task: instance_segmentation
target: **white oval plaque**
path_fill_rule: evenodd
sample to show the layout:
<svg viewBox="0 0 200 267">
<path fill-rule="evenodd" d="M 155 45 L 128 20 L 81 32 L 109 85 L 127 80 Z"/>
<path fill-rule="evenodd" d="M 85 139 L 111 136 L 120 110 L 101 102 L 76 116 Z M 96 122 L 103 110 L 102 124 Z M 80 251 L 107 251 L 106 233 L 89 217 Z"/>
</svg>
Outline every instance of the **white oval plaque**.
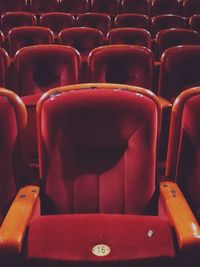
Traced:
<svg viewBox="0 0 200 267">
<path fill-rule="evenodd" d="M 102 257 L 107 256 L 111 251 L 110 247 L 104 244 L 98 244 L 92 248 L 92 252 L 95 256 Z"/>
</svg>

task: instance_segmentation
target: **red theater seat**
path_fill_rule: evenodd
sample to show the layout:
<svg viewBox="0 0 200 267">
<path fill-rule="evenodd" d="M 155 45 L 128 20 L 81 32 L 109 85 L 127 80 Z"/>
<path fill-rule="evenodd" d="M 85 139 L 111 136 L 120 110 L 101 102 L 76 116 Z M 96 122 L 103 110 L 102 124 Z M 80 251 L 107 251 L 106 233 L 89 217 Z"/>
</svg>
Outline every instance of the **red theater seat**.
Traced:
<svg viewBox="0 0 200 267">
<path fill-rule="evenodd" d="M 12 57 L 13 58 L 15 54 L 20 48 L 33 45 L 44 44 L 52 44 L 54 41 L 54 37 L 53 33 L 49 28 L 33 26 L 26 26 L 22 27 L 18 27 L 11 30 L 10 31 L 7 38 L 8 38 L 8 45 L 10 57 Z"/>
<path fill-rule="evenodd" d="M 169 0 L 171 1 L 165 0 L 152 0 L 151 5 L 151 16 L 154 16 L 164 14 L 171 14 L 180 15 L 181 13 L 181 5 L 179 0 Z"/>
<path fill-rule="evenodd" d="M 8 35 L 9 30 L 15 27 L 26 26 L 32 26 L 37 24 L 37 20 L 35 15 L 33 13 L 23 12 L 6 12 L 8 13 L 4 13 L 1 18 L 1 28 L 4 34 Z"/>
<path fill-rule="evenodd" d="M 9 0 L 11 1 L 7 0 L 0 0 L 0 14 L 5 12 L 12 11 L 26 11 L 28 7 L 27 0 Z"/>
<path fill-rule="evenodd" d="M 162 54 L 166 49 L 174 46 L 183 45 L 199 45 L 200 43 L 200 37 L 198 33 L 192 30 L 186 29 L 179 29 L 173 28 L 175 29 L 168 29 L 159 31 L 156 37 L 157 52 L 156 52 L 158 59 L 160 59 Z"/>
<path fill-rule="evenodd" d="M 200 189 L 199 182 L 199 137 L 200 139 L 199 130 L 200 104 L 200 87 L 194 87 L 196 88 L 189 89 L 181 93 L 176 99 L 173 105 L 172 110 L 170 129 L 170 134 L 168 147 L 168 151 L 166 171 L 166 175 L 171 179 L 175 181 L 179 184 L 188 200 L 199 222 L 200 222 L 200 200 L 199 193 Z"/>
<path fill-rule="evenodd" d="M 198 32 L 199 34 L 200 32 L 200 14 L 196 14 L 196 15 L 191 16 L 189 20 L 189 27 L 194 30 Z"/>
<path fill-rule="evenodd" d="M 109 44 L 121 44 L 140 45 L 146 47 L 150 49 L 151 49 L 151 37 L 150 33 L 146 30 L 145 29 L 133 28 L 117 28 L 109 31 L 107 38 Z"/>
<path fill-rule="evenodd" d="M 93 82 L 105 82 L 114 83 L 129 84 L 143 87 L 151 90 L 152 86 L 154 66 L 154 58 L 152 52 L 148 49 L 144 47 L 139 46 L 123 45 L 110 45 L 108 46 L 100 47 L 93 50 L 89 55 L 88 62 L 91 74 L 91 78 Z"/>
<path fill-rule="evenodd" d="M 86 13 L 88 10 L 88 0 L 60 0 L 58 10 L 62 12 L 73 13 L 71 14 L 77 15 L 82 13 Z"/>
<path fill-rule="evenodd" d="M 32 204 L 31 199 L 24 196 L 14 202 L 0 229 L 0 251 L 4 250 L 9 255 L 12 246 L 12 252 L 21 253 L 23 249 L 27 262 L 26 266 L 65 266 L 72 263 L 87 265 L 126 266 L 170 266 L 175 256 L 175 249 L 172 230 L 174 226 L 178 239 L 178 247 L 182 250 L 193 245 L 198 246 L 200 240 L 194 236 L 199 233 L 199 228 L 192 215 L 187 215 L 191 212 L 180 191 L 175 183 L 164 182 L 160 183 L 161 199 L 159 195 L 156 178 L 157 148 L 160 129 L 161 107 L 157 97 L 148 90 L 127 85 L 105 84 L 85 84 L 53 89 L 42 96 L 37 106 L 38 131 L 40 163 L 40 173 L 42 178 L 41 195 L 41 210 L 34 211 L 34 219 L 25 220 L 21 214 L 22 209 L 27 217 L 26 203 Z M 163 205 L 167 207 L 166 217 L 160 215 L 160 210 Z M 35 200 L 40 201 L 38 196 L 35 192 Z M 187 216 L 182 222 L 182 213 Z M 26 220 L 27 232 L 21 225 L 25 226 Z M 15 214 L 15 219 L 13 224 L 13 210 Z M 170 216 L 171 226 L 168 220 Z"/>
<path fill-rule="evenodd" d="M 140 28 L 149 29 L 149 20 L 147 16 L 142 14 L 138 14 L 126 13 L 125 14 L 121 14 L 117 15 L 115 19 L 115 23 L 116 27 L 129 27 Z"/>
<path fill-rule="evenodd" d="M 118 14 L 119 10 L 119 1 L 117 0 L 91 0 L 91 11 L 94 12 L 105 13 L 113 17 L 114 17 Z"/>
<path fill-rule="evenodd" d="M 159 85 L 158 94 L 172 102 L 173 102 L 176 97 L 183 91 L 191 87 L 195 86 L 200 85 L 200 45 L 185 45 L 169 48 L 165 51 L 161 59 L 161 64 L 159 81 Z"/>
<path fill-rule="evenodd" d="M 148 0 L 123 0 L 121 3 L 122 9 L 122 13 L 134 13 L 148 15 L 150 14 L 150 4 Z"/>
<path fill-rule="evenodd" d="M 196 0 L 187 0 L 183 1 L 183 16 L 188 17 L 193 16 L 191 15 L 199 14 L 200 12 L 200 1 Z"/>
<path fill-rule="evenodd" d="M 173 28 L 184 28 L 186 27 L 186 23 L 185 18 L 179 15 L 167 14 L 163 14 L 165 15 L 160 15 L 156 16 L 151 19 L 151 31 L 152 37 L 155 37 L 157 33 L 161 30 Z"/>
<path fill-rule="evenodd" d="M 50 28 L 54 33 L 56 37 L 62 29 L 66 28 L 71 27 L 74 25 L 75 21 L 75 19 L 73 15 L 69 13 L 59 12 L 50 12 L 48 13 L 43 13 L 40 17 L 40 24 L 41 26 Z"/>
<path fill-rule="evenodd" d="M 84 14 L 80 14 L 77 18 L 77 25 L 80 27 L 87 27 L 96 28 L 101 31 L 104 35 L 105 36 L 111 28 L 111 19 L 109 15 L 108 14 L 96 13 L 86 13 Z"/>
<path fill-rule="evenodd" d="M 59 0 L 30 0 L 30 7 L 31 11 L 37 14 L 39 14 L 47 12 L 53 12 L 57 11 L 58 3 L 59 5 Z"/>
<path fill-rule="evenodd" d="M 6 87 L 7 83 L 8 75 L 9 59 L 9 57 L 6 51 L 2 48 L 0 48 L 0 86 L 5 87 Z"/>
</svg>

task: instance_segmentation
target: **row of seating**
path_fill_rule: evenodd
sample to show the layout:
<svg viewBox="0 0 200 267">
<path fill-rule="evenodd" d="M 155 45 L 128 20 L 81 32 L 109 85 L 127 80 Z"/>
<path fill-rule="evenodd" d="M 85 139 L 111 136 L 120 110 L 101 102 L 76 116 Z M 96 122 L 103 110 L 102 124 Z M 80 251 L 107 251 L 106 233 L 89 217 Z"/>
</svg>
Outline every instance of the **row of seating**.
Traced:
<svg viewBox="0 0 200 267">
<path fill-rule="evenodd" d="M 199 137 L 200 87 L 187 90 L 175 99 L 172 109 L 169 146 L 167 162 L 167 178 L 163 181 L 159 181 L 156 175 L 157 156 L 162 116 L 162 107 L 159 98 L 146 89 L 126 85 L 112 84 L 83 84 L 52 89 L 44 94 L 37 104 L 40 173 L 42 180 L 40 187 L 31 185 L 29 180 L 21 181 L 19 171 L 24 162 L 19 154 L 19 147 L 24 141 L 21 137 L 26 126 L 27 113 L 23 102 L 13 92 L 0 88 L 1 163 L 0 168 L 0 210 L 2 223 L 0 229 L 0 259 L 2 267 L 17 266 L 52 266 L 65 266 L 74 262 L 78 265 L 86 264 L 110 266 L 111 264 L 127 266 L 163 266 L 167 267 L 191 265 L 197 267 L 199 263 L 200 228 L 198 222 L 184 198 L 178 185 L 183 189 L 194 212 L 198 215 L 199 205 Z"/>
<path fill-rule="evenodd" d="M 78 50 L 81 55 L 84 62 L 87 61 L 88 54 L 95 48 L 104 45 L 120 44 L 139 45 L 149 48 L 154 53 L 156 60 L 160 61 L 162 53 L 168 48 L 173 46 L 189 44 L 194 45 L 200 45 L 200 35 L 195 31 L 187 29 L 176 28 L 170 29 L 162 30 L 157 34 L 156 39 L 152 40 L 150 33 L 147 30 L 138 28 L 116 28 L 109 31 L 106 38 L 103 35 L 98 29 L 86 27 L 75 27 L 63 29 L 58 35 L 58 36 L 55 40 L 53 33 L 49 28 L 33 26 L 16 27 L 8 32 L 9 33 L 6 40 L 4 36 L 0 31 L 0 45 L 8 52 L 11 59 L 12 59 L 20 48 L 33 45 L 44 44 L 59 44 L 71 46 Z"/>
<path fill-rule="evenodd" d="M 105 36 L 111 28 L 122 27 L 127 27 L 142 28 L 146 29 L 151 32 L 151 36 L 155 37 L 158 31 L 162 29 L 173 28 L 189 28 L 200 32 L 200 15 L 194 15 L 188 20 L 184 17 L 177 15 L 168 14 L 164 15 L 154 16 L 150 21 L 146 15 L 136 14 L 121 14 L 115 17 L 114 24 L 113 23 L 110 16 L 106 14 L 96 13 L 87 13 L 79 15 L 76 19 L 73 15 L 69 13 L 65 13 L 55 12 L 45 13 L 41 15 L 38 22 L 36 17 L 34 13 L 20 12 L 8 12 L 1 15 L 1 23 L 0 28 L 6 37 L 9 31 L 9 30 L 15 27 L 24 26 L 41 26 L 50 28 L 54 33 L 56 37 L 60 31 L 65 28 L 77 26 L 80 27 L 89 27 L 96 28 L 102 31 Z"/>
<path fill-rule="evenodd" d="M 24 0 L 10 1 L 4 0 L 0 0 L 0 11 L 1 13 L 9 11 L 26 11 L 28 10 L 38 14 L 45 12 L 53 12 L 57 11 L 66 12 L 72 13 L 76 15 L 81 13 L 92 12 L 96 12 L 107 13 L 112 16 L 115 16 L 120 13 L 135 13 L 144 14 L 149 16 L 153 16 L 163 14 L 173 14 L 182 15 L 188 17 L 195 14 L 200 13 L 200 5 L 198 0 L 186 0 L 182 1 L 176 0 L 155 0 L 151 1 L 147 0 L 124 0 L 120 1 L 116 0 L 75 0 L 77 1 L 69 0 L 29 0 L 31 1 Z"/>
</svg>

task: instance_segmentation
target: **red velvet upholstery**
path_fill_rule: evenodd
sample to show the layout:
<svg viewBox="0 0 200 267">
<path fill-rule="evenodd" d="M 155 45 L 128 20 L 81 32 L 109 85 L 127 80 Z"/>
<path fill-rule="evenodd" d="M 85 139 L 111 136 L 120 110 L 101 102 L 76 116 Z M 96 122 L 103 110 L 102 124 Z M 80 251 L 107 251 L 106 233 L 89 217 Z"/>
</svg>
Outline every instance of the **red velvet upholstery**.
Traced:
<svg viewBox="0 0 200 267">
<path fill-rule="evenodd" d="M 43 13 L 40 17 L 40 25 L 46 27 L 50 28 L 54 33 L 57 36 L 61 30 L 68 27 L 72 27 L 75 22 L 75 19 L 73 15 L 71 14 L 66 13 L 62 12 L 50 12 L 48 13 Z"/>
<path fill-rule="evenodd" d="M 142 214 L 152 209 L 150 204 L 155 192 L 155 173 L 157 132 L 159 120 L 156 107 L 150 96 L 150 91 L 148 97 L 140 94 L 124 90 L 108 90 L 105 85 L 105 89 L 91 90 L 93 89 L 77 90 L 50 95 L 37 109 L 39 113 L 39 124 L 43 127 L 39 130 L 41 169 L 41 174 L 44 179 L 46 193 L 52 206 L 49 212 L 64 213 L 111 213 Z M 145 161 L 145 169 L 143 164 Z"/>
<path fill-rule="evenodd" d="M 146 88 L 151 90 L 152 86 L 153 75 L 154 63 L 154 58 L 152 52 L 148 49 L 144 47 L 139 46 L 123 45 L 110 45 L 94 49 L 89 56 L 88 61 L 93 82 L 106 82 L 128 84 L 139 86 Z"/>
<path fill-rule="evenodd" d="M 24 105 L 21 100 L 13 92 L 0 88 L 0 126 L 1 130 L 0 147 L 0 210 L 0 214 L 4 216 L 12 200 L 16 193 L 18 187 L 22 185 L 26 181 L 23 181 L 23 169 L 24 167 L 21 161 L 20 154 L 19 139 L 19 135 L 22 131 L 25 125 L 26 117 L 26 113 Z"/>
<path fill-rule="evenodd" d="M 173 242 L 171 232 L 171 228 L 167 221 L 153 216 L 107 215 L 62 215 L 60 216 L 43 216 L 32 223 L 29 230 L 28 240 L 27 245 L 28 249 L 27 254 L 28 259 L 35 259 L 56 261 L 57 260 L 65 262 L 108 262 L 133 261 L 160 258 L 174 258 Z M 106 257 L 97 257 L 92 252 L 93 247 L 99 244 L 104 244 L 109 246 L 111 251 Z M 150 230 L 154 231 L 151 237 L 147 234 Z"/>
<path fill-rule="evenodd" d="M 146 47 L 150 49 L 151 49 L 151 37 L 150 33 L 146 30 L 145 29 L 133 28 L 118 28 L 116 29 L 112 29 L 108 34 L 107 39 L 109 44 L 121 44 L 140 45 Z"/>
<path fill-rule="evenodd" d="M 0 46 L 2 47 L 4 43 L 5 39 L 5 37 L 2 31 L 0 31 Z"/>
<path fill-rule="evenodd" d="M 18 0 L 12 1 L 4 0 L 0 0 L 0 13 L 2 13 L 10 11 L 26 11 L 27 7 L 27 0 Z"/>
<path fill-rule="evenodd" d="M 196 14 L 196 15 L 191 16 L 189 20 L 189 27 L 194 30 L 198 32 L 199 34 L 200 32 L 200 14 Z"/>
<path fill-rule="evenodd" d="M 121 4 L 122 6 L 122 13 L 135 13 L 140 14 L 149 15 L 150 11 L 150 4 L 148 0 L 123 0 Z"/>
<path fill-rule="evenodd" d="M 124 14 L 121 14 L 116 16 L 115 21 L 115 25 L 118 27 L 128 27 L 141 28 L 148 29 L 149 27 L 148 17 L 147 16 L 142 14 L 137 14 L 128 13 Z"/>
<path fill-rule="evenodd" d="M 197 0 L 187 0 L 183 1 L 183 14 L 185 17 L 189 17 L 195 14 L 199 14 L 200 12 L 200 2 Z"/>
<path fill-rule="evenodd" d="M 159 59 L 164 51 L 168 48 L 175 46 L 182 45 L 199 45 L 200 43 L 200 38 L 198 33 L 192 30 L 186 29 L 179 29 L 173 28 L 175 29 L 168 29 L 159 31 L 156 37 L 157 51 L 157 55 Z"/>
<path fill-rule="evenodd" d="M 18 27 L 11 30 L 10 31 L 8 35 L 8 41 L 9 53 L 12 58 L 15 54 L 20 48 L 33 45 L 42 44 L 52 44 L 54 41 L 54 37 L 53 33 L 49 28 L 33 26 L 26 26 L 22 27 Z"/>
<path fill-rule="evenodd" d="M 170 127 L 170 135 L 168 149 L 167 164 L 166 175 L 172 179 L 176 180 L 181 187 L 187 198 L 197 217 L 200 223 L 200 181 L 199 177 L 200 169 L 199 145 L 200 133 L 199 121 L 200 113 L 200 88 L 199 87 L 187 90 L 177 97 L 172 109 L 172 117 Z"/>
<path fill-rule="evenodd" d="M 108 14 L 96 13 L 86 13 L 84 14 L 80 14 L 77 18 L 77 25 L 80 27 L 87 27 L 96 28 L 100 30 L 105 36 L 107 33 L 111 28 L 111 19 L 109 15 Z"/>
<path fill-rule="evenodd" d="M 58 42 L 61 44 L 71 46 L 77 49 L 81 55 L 82 57 L 83 62 L 87 62 L 87 60 L 88 56 L 92 49 L 102 45 L 103 41 L 103 36 L 101 32 L 98 29 L 85 27 L 73 27 L 75 28 L 70 28 L 62 30 L 59 35 L 58 38 Z"/>
<path fill-rule="evenodd" d="M 82 13 L 86 13 L 88 10 L 88 0 L 60 0 L 58 10 L 62 12 L 72 13 L 73 14 L 77 15 Z"/>
<path fill-rule="evenodd" d="M 8 13 L 4 13 L 1 18 L 1 28 L 5 35 L 6 33 L 6 36 L 11 28 L 22 26 L 29 26 L 36 25 L 37 23 L 36 17 L 33 13 L 23 12 L 6 12 Z"/>
<path fill-rule="evenodd" d="M 174 28 L 185 28 L 186 24 L 185 18 L 181 16 L 177 15 L 169 14 L 163 14 L 165 15 L 160 15 L 156 16 L 151 19 L 151 31 L 152 37 L 155 37 L 156 35 L 160 30 Z"/>
<path fill-rule="evenodd" d="M 152 0 L 151 7 L 151 16 L 154 16 L 164 14 L 173 14 L 180 15 L 180 1 L 178 0 L 169 0 L 171 1 L 165 0 Z"/>
<path fill-rule="evenodd" d="M 59 5 L 59 0 L 29 0 L 30 1 L 30 5 L 31 11 L 37 14 L 43 13 L 46 12 L 53 12 L 57 11 L 58 3 Z"/>
<path fill-rule="evenodd" d="M 117 0 L 91 0 L 91 11 L 94 12 L 105 13 L 111 16 L 116 16 L 118 14 L 119 10 L 119 1 Z"/>
<path fill-rule="evenodd" d="M 160 96 L 162 96 L 172 102 L 178 94 L 187 89 L 191 87 L 196 86 L 200 84 L 200 45 L 184 45 L 180 46 L 169 48 L 165 51 L 161 59 L 161 65 L 159 81 L 159 87 L 158 92 Z"/>
<path fill-rule="evenodd" d="M 14 58 L 14 69 L 16 81 L 16 89 L 21 96 L 36 94 L 41 93 L 47 90 L 56 86 L 61 86 L 67 84 L 72 84 L 78 82 L 78 71 L 80 64 L 80 56 L 76 50 L 70 47 L 63 46 L 59 45 L 40 45 L 36 46 L 21 48 Z"/>
<path fill-rule="evenodd" d="M 0 48 L 0 86 L 1 86 L 5 87 L 6 85 L 7 79 L 7 75 L 9 63 L 9 57 L 6 51 L 2 48 Z"/>
</svg>

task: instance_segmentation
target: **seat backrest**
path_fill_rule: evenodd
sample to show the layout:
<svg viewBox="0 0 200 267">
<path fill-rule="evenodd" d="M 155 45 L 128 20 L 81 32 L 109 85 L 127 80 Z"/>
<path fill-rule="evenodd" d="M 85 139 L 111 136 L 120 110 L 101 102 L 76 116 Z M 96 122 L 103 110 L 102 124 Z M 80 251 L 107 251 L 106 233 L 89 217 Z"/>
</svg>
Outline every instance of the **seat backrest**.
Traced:
<svg viewBox="0 0 200 267">
<path fill-rule="evenodd" d="M 91 0 L 91 11 L 94 12 L 105 13 L 111 16 L 116 16 L 118 14 L 119 10 L 119 1 L 117 0 Z"/>
<path fill-rule="evenodd" d="M 106 35 L 111 28 L 111 19 L 109 15 L 108 14 L 98 13 L 86 13 L 84 14 L 80 14 L 77 18 L 76 23 L 77 21 L 77 26 L 82 27 L 87 27 L 96 28 L 99 30 L 106 36 Z"/>
<path fill-rule="evenodd" d="M 191 87 L 195 86 L 200 85 L 200 45 L 185 45 L 169 48 L 164 52 L 161 58 L 161 62 L 159 82 L 158 94 L 173 102 L 176 97 L 183 91 Z"/>
<path fill-rule="evenodd" d="M 148 16 L 142 14 L 138 14 L 126 13 L 125 14 L 121 14 L 117 15 L 115 19 L 115 23 L 116 27 L 128 27 L 141 28 L 148 29 L 149 27 L 149 21 Z"/>
<path fill-rule="evenodd" d="M 15 28 L 13 27 L 28 26 L 32 26 L 37 24 L 37 20 L 35 15 L 33 13 L 23 12 L 6 12 L 8 13 L 4 13 L 1 18 L 1 28 L 4 34 L 7 35 L 10 29 Z"/>
<path fill-rule="evenodd" d="M 0 0 L 0 13 L 2 13 L 10 11 L 26 11 L 28 7 L 28 1 L 26 0 L 18 0 L 12 1 L 4 0 Z"/>
<path fill-rule="evenodd" d="M 196 14 L 196 15 L 191 16 L 189 20 L 189 24 L 188 22 L 190 28 L 198 32 L 199 34 L 200 32 L 200 14 Z"/>
<path fill-rule="evenodd" d="M 58 3 L 59 5 L 59 0 L 29 0 L 30 2 L 30 7 L 31 11 L 37 14 L 43 13 L 46 12 L 53 12 L 57 11 Z"/>
<path fill-rule="evenodd" d="M 80 55 L 74 48 L 61 45 L 38 45 L 34 46 L 26 47 L 20 49 L 14 58 L 14 78 L 16 86 L 15 90 L 16 90 L 20 96 L 29 95 L 38 94 L 44 92 L 53 87 L 71 84 L 78 82 L 78 73 L 81 62 Z"/>
<path fill-rule="evenodd" d="M 88 10 L 88 0 L 60 0 L 58 10 L 62 12 L 65 12 L 74 14 L 78 15 L 76 14 L 86 13 Z"/>
<path fill-rule="evenodd" d="M 40 169 L 45 187 L 44 189 L 48 200 L 46 207 L 54 213 L 94 213 L 143 214 L 147 212 L 151 203 L 155 190 L 156 147 L 159 129 L 160 106 L 155 95 L 147 90 L 130 87 L 126 85 L 100 84 L 87 84 L 54 89 L 48 92 L 42 97 L 37 106 L 38 128 L 40 163 Z"/>
<path fill-rule="evenodd" d="M 104 82 L 115 83 L 128 84 L 142 87 L 151 90 L 152 88 L 153 73 L 154 67 L 154 58 L 152 52 L 148 49 L 144 47 L 139 46 L 127 45 L 109 45 L 94 49 L 89 55 L 88 62 L 91 74 L 91 78 L 93 82 Z"/>
<path fill-rule="evenodd" d="M 173 28 L 185 28 L 186 24 L 185 18 L 179 15 L 167 14 L 163 14 L 165 15 L 160 15 L 153 17 L 152 16 L 151 23 L 151 31 L 152 37 L 155 37 L 157 33 L 161 30 Z"/>
<path fill-rule="evenodd" d="M 0 86 L 2 87 L 6 87 L 7 83 L 8 75 L 9 59 L 9 57 L 6 51 L 2 48 L 0 48 Z"/>
<path fill-rule="evenodd" d="M 15 53 L 21 48 L 23 47 L 41 44 L 53 44 L 54 40 L 54 36 L 52 31 L 48 28 L 35 26 L 25 26 L 23 27 L 18 27 L 11 30 L 10 31 L 7 38 L 8 38 L 8 44 L 10 57 L 14 57 Z"/>
<path fill-rule="evenodd" d="M 152 0 L 151 7 L 151 16 L 154 16 L 164 14 L 173 14 L 180 15 L 181 13 L 181 4 L 179 0 L 169 0 L 171 1 L 165 0 Z"/>
<path fill-rule="evenodd" d="M 123 0 L 121 3 L 122 9 L 122 13 L 131 13 L 140 14 L 149 15 L 150 13 L 150 4 L 148 0 Z"/>
<path fill-rule="evenodd" d="M 98 29 L 85 27 L 76 27 L 72 28 L 68 28 L 61 31 L 58 37 L 58 42 L 61 44 L 71 46 L 78 50 L 82 57 L 83 62 L 84 61 L 88 59 L 87 58 L 92 49 L 102 45 L 103 41 L 103 35 Z"/>
<path fill-rule="evenodd" d="M 157 53 L 159 60 L 162 54 L 166 49 L 174 46 L 183 45 L 199 45 L 200 43 L 200 37 L 198 33 L 192 30 L 188 29 L 179 29 L 173 28 L 175 29 L 168 29 L 159 31 L 157 35 L 156 34 Z"/>
<path fill-rule="evenodd" d="M 49 12 L 47 13 L 43 13 L 40 17 L 40 24 L 41 26 L 50 28 L 54 33 L 57 36 L 62 29 L 66 28 L 71 27 L 74 25 L 75 21 L 75 19 L 73 15 L 69 13 L 59 12 Z"/>
<path fill-rule="evenodd" d="M 149 32 L 147 30 L 138 28 L 117 28 L 109 31 L 107 38 L 109 44 L 121 44 L 140 45 L 146 47 L 150 49 L 151 49 L 151 36 Z"/>
<path fill-rule="evenodd" d="M 185 195 L 197 217 L 200 223 L 200 180 L 199 182 L 200 174 L 200 159 L 199 155 L 200 147 L 200 120 L 199 122 L 200 114 L 200 87 L 194 87 L 196 88 L 189 89 L 181 93 L 176 99 L 174 103 L 172 108 L 170 128 L 166 169 L 166 174 L 169 178 L 174 180 L 178 183 Z"/>
<path fill-rule="evenodd" d="M 2 88 L 0 88 L 0 127 L 1 131 L 0 146 L 0 152 L 1 156 L 0 159 L 1 164 L 0 165 L 0 214 L 2 215 L 0 219 L 0 223 L 7 211 L 11 202 L 15 196 L 17 190 L 23 183 L 21 173 L 23 165 L 20 160 L 19 147 L 19 136 L 21 132 L 22 132 L 26 125 L 27 116 L 25 107 L 21 99 L 17 95 L 10 91 Z"/>
<path fill-rule="evenodd" d="M 197 0 L 187 0 L 183 1 L 183 16 L 188 17 L 193 16 L 191 15 L 199 14 L 200 12 L 200 2 Z"/>
</svg>

